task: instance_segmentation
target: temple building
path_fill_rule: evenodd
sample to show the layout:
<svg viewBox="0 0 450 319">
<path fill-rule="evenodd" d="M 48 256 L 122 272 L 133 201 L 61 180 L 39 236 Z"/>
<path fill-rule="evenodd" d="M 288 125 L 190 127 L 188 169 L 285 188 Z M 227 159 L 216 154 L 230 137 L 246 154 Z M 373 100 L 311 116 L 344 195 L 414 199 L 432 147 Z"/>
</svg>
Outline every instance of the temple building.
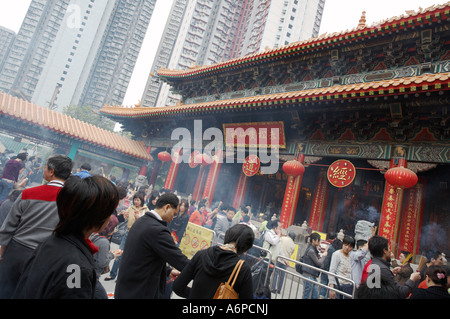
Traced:
<svg viewBox="0 0 450 319">
<path fill-rule="evenodd" d="M 147 175 L 153 185 L 158 175 L 165 180 L 164 187 L 199 199 L 208 197 L 211 203 L 222 201 L 236 206 L 251 205 L 253 213 L 276 214 L 285 227 L 307 223 L 312 230 L 324 233 L 343 230 L 347 235 L 356 236 L 362 221 L 375 232 L 389 239 L 393 253 L 406 250 L 417 256 L 432 248 L 448 254 L 450 239 L 448 232 L 450 221 L 450 122 L 449 118 L 450 60 L 450 2 L 381 21 L 372 26 L 366 25 L 364 15 L 356 29 L 328 34 L 219 63 L 187 69 L 183 71 L 162 69 L 157 72 L 159 79 L 170 85 L 173 92 L 183 97 L 179 105 L 155 108 L 104 106 L 100 112 L 120 123 L 149 146 L 155 159 Z"/>
<path fill-rule="evenodd" d="M 0 93 L 0 131 L 1 135 L 0 142 L 11 140 L 25 148 L 29 147 L 32 153 L 64 154 L 70 157 L 74 162 L 74 169 L 78 168 L 84 163 L 89 163 L 92 167 L 92 174 L 102 174 L 106 176 L 114 175 L 118 180 L 129 181 L 137 172 L 145 174 L 148 162 L 154 160 L 148 152 L 149 148 L 141 141 L 136 141 L 116 133 L 98 127 L 58 112 L 4 93 Z"/>
</svg>

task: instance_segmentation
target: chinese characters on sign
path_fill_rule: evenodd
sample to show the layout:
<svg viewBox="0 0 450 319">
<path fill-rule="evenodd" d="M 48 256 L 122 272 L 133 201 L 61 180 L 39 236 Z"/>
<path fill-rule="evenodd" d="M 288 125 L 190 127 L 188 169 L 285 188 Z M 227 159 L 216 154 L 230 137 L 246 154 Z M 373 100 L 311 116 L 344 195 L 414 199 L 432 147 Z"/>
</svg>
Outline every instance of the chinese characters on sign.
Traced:
<svg viewBox="0 0 450 319">
<path fill-rule="evenodd" d="M 207 248 L 211 246 L 212 241 L 214 233 L 212 230 L 205 228 L 189 222 L 188 224 L 180 246 L 181 251 L 190 259 L 194 256 L 196 252 Z"/>
<path fill-rule="evenodd" d="M 398 190 L 393 186 L 388 183 L 386 183 L 382 209 L 382 214 L 381 218 L 380 223 L 379 235 L 388 239 L 391 246 L 395 242 L 398 213 L 398 208 L 402 201 L 402 194 L 397 193 L 403 190 Z"/>
<path fill-rule="evenodd" d="M 260 162 L 259 158 L 255 155 L 251 155 L 246 158 L 242 168 L 245 175 L 249 177 L 256 175 L 260 167 Z"/>
<path fill-rule="evenodd" d="M 421 227 L 420 228 L 423 212 L 423 206 L 424 188 L 422 184 L 419 184 L 405 192 L 405 201 L 404 210 L 402 213 L 402 218 L 400 227 L 399 244 L 399 249 L 408 251 L 414 254 L 419 253 L 418 248 L 420 239 Z"/>
<path fill-rule="evenodd" d="M 333 186 L 341 188 L 350 185 L 353 181 L 356 175 L 356 170 L 354 166 L 350 161 L 346 160 L 337 160 L 329 166 L 328 170 L 327 175 L 329 181 Z"/>
</svg>

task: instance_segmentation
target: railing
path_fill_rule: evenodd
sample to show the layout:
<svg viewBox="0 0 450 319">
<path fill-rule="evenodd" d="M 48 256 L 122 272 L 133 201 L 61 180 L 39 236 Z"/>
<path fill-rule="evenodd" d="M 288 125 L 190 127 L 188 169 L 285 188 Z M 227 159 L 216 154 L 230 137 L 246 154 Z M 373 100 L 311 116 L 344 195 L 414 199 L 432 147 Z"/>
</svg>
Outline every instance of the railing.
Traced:
<svg viewBox="0 0 450 319">
<path fill-rule="evenodd" d="M 328 291 L 333 291 L 342 296 L 353 299 L 354 298 L 356 286 L 354 281 L 347 278 L 301 262 L 286 257 L 278 256 L 271 275 L 270 282 L 270 286 L 271 290 L 276 289 L 278 290 L 279 285 L 274 285 L 274 280 L 281 285 L 280 293 L 272 293 L 272 296 L 275 296 L 274 299 L 303 299 L 304 286 L 301 281 L 310 283 Z M 322 283 L 319 281 L 315 281 L 310 278 L 295 271 L 291 271 L 290 269 L 284 269 L 278 266 L 278 262 L 282 263 L 284 261 L 300 265 L 304 268 L 308 268 L 318 272 L 321 275 L 325 274 L 347 282 L 350 282 L 352 286 L 352 293 L 350 294 Z M 269 265 L 268 269 L 271 269 Z"/>
<path fill-rule="evenodd" d="M 252 271 L 253 283 L 253 290 L 256 291 L 261 287 L 268 286 L 270 282 L 270 278 L 269 276 L 274 268 L 270 261 L 272 258 L 272 253 L 268 250 L 253 244 L 253 247 L 244 255 L 243 259 L 249 263 Z"/>
</svg>

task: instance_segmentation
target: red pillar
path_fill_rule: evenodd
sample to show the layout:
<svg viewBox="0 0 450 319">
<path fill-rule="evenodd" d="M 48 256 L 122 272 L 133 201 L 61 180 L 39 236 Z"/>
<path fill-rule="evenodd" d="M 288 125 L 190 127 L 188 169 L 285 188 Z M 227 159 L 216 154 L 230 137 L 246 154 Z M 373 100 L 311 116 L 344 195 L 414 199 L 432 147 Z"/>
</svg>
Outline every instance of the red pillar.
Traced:
<svg viewBox="0 0 450 319">
<path fill-rule="evenodd" d="M 233 204 L 232 206 L 236 209 L 238 209 L 242 204 L 245 197 L 246 190 L 248 185 L 248 178 L 242 170 L 240 174 L 240 175 L 236 189 L 235 195 L 233 200 Z"/>
<path fill-rule="evenodd" d="M 179 166 L 181 162 L 180 155 L 181 151 L 181 147 L 177 149 L 173 155 L 173 156 L 170 167 L 168 171 L 164 187 L 165 189 L 169 189 L 171 192 L 173 189 L 174 185 Z"/>
<path fill-rule="evenodd" d="M 156 182 L 157 176 L 158 178 L 159 171 L 162 165 L 162 162 L 159 160 L 158 160 L 154 162 L 154 164 L 151 177 L 150 178 L 149 185 L 153 185 L 154 186 Z"/>
<path fill-rule="evenodd" d="M 223 159 L 222 157 L 223 153 L 220 149 L 213 157 L 213 161 L 210 168 L 208 176 L 206 182 L 203 194 L 202 199 L 208 198 L 210 205 L 213 201 L 214 193 Z"/>
<path fill-rule="evenodd" d="M 316 183 L 309 220 L 308 222 L 308 226 L 317 231 L 322 231 L 328 196 L 329 184 L 327 177 L 327 171 L 322 169 L 319 173 L 319 176 Z"/>
<path fill-rule="evenodd" d="M 201 165 L 199 171 L 196 182 L 194 187 L 194 191 L 192 195 L 192 199 L 196 201 L 196 202 L 201 199 L 201 196 L 204 183 L 205 180 L 207 175 L 206 174 L 207 166 L 205 166 Z"/>
<path fill-rule="evenodd" d="M 303 171 L 299 176 L 288 175 L 288 179 L 281 212 L 280 217 L 280 222 L 282 223 L 282 227 L 286 228 L 293 225 L 296 210 L 299 196 L 301 188 L 301 184 L 303 176 Z M 300 154 L 296 160 L 303 165 L 305 156 L 304 154 Z M 304 166 L 303 169 L 304 172 Z"/>
<path fill-rule="evenodd" d="M 141 168 L 139 175 L 141 175 L 146 176 L 147 172 L 147 167 L 146 163 L 144 163 Z M 148 146 L 146 150 L 147 154 L 150 154 L 151 150 L 151 146 Z"/>
</svg>

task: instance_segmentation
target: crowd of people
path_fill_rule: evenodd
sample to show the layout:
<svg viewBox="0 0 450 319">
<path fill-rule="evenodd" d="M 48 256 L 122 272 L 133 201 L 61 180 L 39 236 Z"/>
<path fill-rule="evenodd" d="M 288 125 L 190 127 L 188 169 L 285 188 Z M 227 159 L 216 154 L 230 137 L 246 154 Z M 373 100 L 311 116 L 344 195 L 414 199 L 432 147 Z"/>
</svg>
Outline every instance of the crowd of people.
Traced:
<svg viewBox="0 0 450 319">
<path fill-rule="evenodd" d="M 250 206 L 234 207 L 221 201 L 211 204 L 207 198 L 197 201 L 179 196 L 167 189 L 155 190 L 148 186 L 136 187 L 121 184 L 102 176 L 92 174 L 90 165 L 84 164 L 74 173 L 73 161 L 65 155 L 51 155 L 42 166 L 44 184 L 23 189 L 19 177 L 24 170 L 27 154 L 21 153 L 6 161 L 3 167 L 0 191 L 0 299 L 70 298 L 107 299 L 107 294 L 99 279 L 104 274 L 106 281 L 115 280 L 114 299 L 169 299 L 172 292 L 184 298 L 199 299 L 212 299 L 219 285 L 228 279 L 238 261 L 244 258 L 256 245 L 270 252 L 273 274 L 268 293 L 255 290 L 254 271 L 250 263 L 245 261 L 234 287 L 241 299 L 268 298 L 281 292 L 289 263 L 277 257 L 291 258 L 296 248 L 296 232 L 284 230 L 275 215 L 269 218 L 263 214 L 254 214 Z M 313 268 L 303 267 L 301 273 L 304 278 L 303 299 L 347 298 L 348 294 L 360 299 L 370 298 L 448 298 L 448 270 L 444 254 L 433 251 L 426 255 L 427 263 L 416 272 L 411 268 L 412 254 L 402 250 L 398 259 L 394 259 L 387 238 L 375 235 L 366 240 L 355 240 L 348 235 L 339 240 L 335 233 L 330 233 L 324 241 L 317 232 L 309 234 L 307 248 L 299 260 Z M 214 231 L 215 236 L 210 247 L 199 251 L 189 260 L 179 247 L 189 222 Z M 111 250 L 111 242 L 118 244 L 120 249 Z"/>
<path fill-rule="evenodd" d="M 449 268 L 446 264 L 446 260 L 443 254 L 433 250 L 427 253 L 426 260 L 415 272 L 411 266 L 413 255 L 407 251 L 401 251 L 397 260 L 392 252 L 388 239 L 378 235 L 371 236 L 367 241 L 361 239 L 356 242 L 353 237 L 345 236 L 342 240 L 338 239 L 335 233 L 328 233 L 326 241 L 323 241 L 318 233 L 313 232 L 308 238 L 309 242 L 301 261 L 313 267 L 303 267 L 303 276 L 310 279 L 304 283 L 303 299 L 345 299 L 351 296 L 357 299 L 407 299 L 426 298 L 433 299 L 450 298 L 449 291 Z M 320 280 L 320 285 L 314 284 Z"/>
</svg>

